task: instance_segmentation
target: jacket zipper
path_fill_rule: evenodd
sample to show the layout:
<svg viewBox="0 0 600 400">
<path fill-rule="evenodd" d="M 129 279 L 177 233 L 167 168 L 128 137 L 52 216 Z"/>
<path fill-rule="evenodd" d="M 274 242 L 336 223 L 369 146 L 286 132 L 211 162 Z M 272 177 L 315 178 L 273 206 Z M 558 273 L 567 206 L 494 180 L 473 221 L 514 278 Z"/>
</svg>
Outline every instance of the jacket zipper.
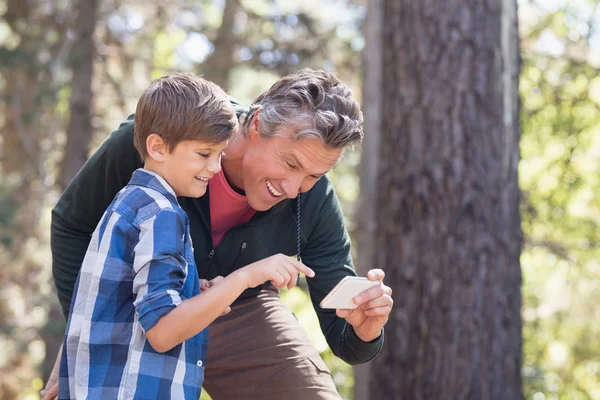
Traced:
<svg viewBox="0 0 600 400">
<path fill-rule="evenodd" d="M 245 241 L 241 243 L 240 250 L 233 261 L 230 269 L 228 273 L 230 274 L 231 273 L 235 270 L 235 267 L 240 257 L 243 253 L 245 250 L 247 246 L 247 242 Z"/>
<path fill-rule="evenodd" d="M 233 272 L 233 270 L 239 259 L 239 258 L 243 253 L 247 247 L 247 243 L 245 240 L 241 245 L 238 253 L 235 258 L 229 271 L 229 273 Z M 210 273 L 210 270 L 212 266 L 215 252 L 214 248 L 213 250 L 212 248 L 208 255 L 209 260 L 210 260 L 207 271 L 208 272 Z"/>
</svg>

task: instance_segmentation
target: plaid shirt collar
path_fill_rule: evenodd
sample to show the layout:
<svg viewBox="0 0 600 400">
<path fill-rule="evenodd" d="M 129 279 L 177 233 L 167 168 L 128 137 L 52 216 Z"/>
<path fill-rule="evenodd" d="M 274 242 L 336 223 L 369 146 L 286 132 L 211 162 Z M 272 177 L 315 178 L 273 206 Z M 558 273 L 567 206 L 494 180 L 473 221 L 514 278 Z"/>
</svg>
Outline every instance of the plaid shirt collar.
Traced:
<svg viewBox="0 0 600 400">
<path fill-rule="evenodd" d="M 165 179 L 158 174 L 152 171 L 143 168 L 139 168 L 133 172 L 129 185 L 145 187 L 155 190 L 167 198 L 173 205 L 178 205 L 177 196 L 173 188 L 167 183 Z"/>
</svg>

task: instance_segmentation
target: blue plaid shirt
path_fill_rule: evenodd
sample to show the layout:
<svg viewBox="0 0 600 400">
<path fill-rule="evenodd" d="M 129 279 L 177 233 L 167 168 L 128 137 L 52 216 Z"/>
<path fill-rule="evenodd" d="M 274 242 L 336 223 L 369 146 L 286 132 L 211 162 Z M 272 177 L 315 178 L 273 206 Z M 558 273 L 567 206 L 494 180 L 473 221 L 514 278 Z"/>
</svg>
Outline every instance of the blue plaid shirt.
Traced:
<svg viewBox="0 0 600 400">
<path fill-rule="evenodd" d="M 204 377 L 204 361 L 207 347 L 208 333 L 207 329 L 165 353 L 157 353 L 147 341 L 145 332 L 154 326 L 160 318 L 175 308 L 184 300 L 200 293 L 199 279 L 194 259 L 187 214 L 179 207 L 174 190 L 159 175 L 139 168 L 134 173 L 129 183 L 115 198 L 103 216 L 93 235 L 81 268 L 71 306 L 63 348 L 59 379 L 59 399 L 198 399 Z"/>
</svg>

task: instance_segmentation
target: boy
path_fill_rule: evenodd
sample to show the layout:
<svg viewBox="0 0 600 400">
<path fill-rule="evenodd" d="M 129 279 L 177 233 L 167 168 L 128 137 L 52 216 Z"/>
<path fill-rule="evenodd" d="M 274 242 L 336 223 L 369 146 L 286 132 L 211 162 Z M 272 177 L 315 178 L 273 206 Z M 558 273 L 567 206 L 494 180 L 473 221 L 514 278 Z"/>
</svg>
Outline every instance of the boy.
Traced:
<svg viewBox="0 0 600 400">
<path fill-rule="evenodd" d="M 144 162 L 144 168 L 134 172 L 129 183 L 113 200 L 94 232 L 79 275 L 68 321 L 60 369 L 59 398 L 120 399 L 165 398 L 198 400 L 203 379 L 207 340 L 207 328 L 246 289 L 270 280 L 279 288 L 295 286 L 298 271 L 312 277 L 314 273 L 299 262 L 279 254 L 251 264 L 227 276 L 203 283 L 202 294 L 194 259 L 188 217 L 178 204 L 177 196 L 199 197 L 205 194 L 209 179 L 220 171 L 221 155 L 231 136 L 239 129 L 236 115 L 225 93 L 215 85 L 192 75 L 174 74 L 155 80 L 138 101 L 135 120 L 135 146 Z"/>
</svg>

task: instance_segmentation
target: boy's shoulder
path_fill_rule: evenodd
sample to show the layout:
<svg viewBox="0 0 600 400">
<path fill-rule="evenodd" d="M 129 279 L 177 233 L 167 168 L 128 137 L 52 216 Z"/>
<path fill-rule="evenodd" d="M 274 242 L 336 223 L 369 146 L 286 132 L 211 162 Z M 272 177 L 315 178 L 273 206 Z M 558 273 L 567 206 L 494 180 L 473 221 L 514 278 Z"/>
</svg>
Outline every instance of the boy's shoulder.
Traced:
<svg viewBox="0 0 600 400">
<path fill-rule="evenodd" d="M 138 169 L 134 174 L 128 184 L 118 193 L 109 209 L 128 221 L 133 225 L 139 228 L 141 224 L 161 213 L 174 213 L 180 215 L 182 219 L 185 219 L 185 213 L 178 203 L 174 195 L 164 188 L 144 182 L 140 182 L 140 173 Z"/>
</svg>

